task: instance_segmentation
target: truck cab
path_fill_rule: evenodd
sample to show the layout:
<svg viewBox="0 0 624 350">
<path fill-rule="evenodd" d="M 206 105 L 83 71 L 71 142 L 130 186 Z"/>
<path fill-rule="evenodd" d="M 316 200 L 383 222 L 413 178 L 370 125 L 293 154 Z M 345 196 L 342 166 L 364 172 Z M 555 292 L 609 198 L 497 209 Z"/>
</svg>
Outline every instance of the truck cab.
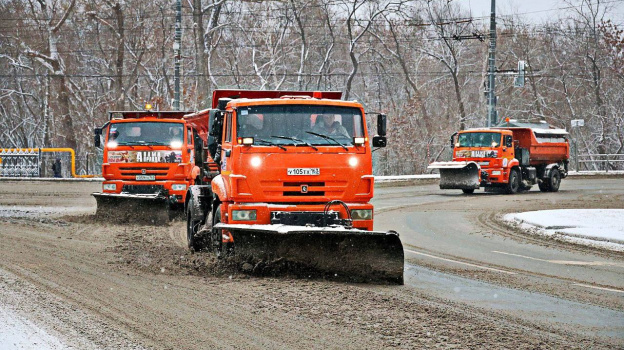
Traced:
<svg viewBox="0 0 624 350">
<path fill-rule="evenodd" d="M 511 131 L 507 130 L 477 129 L 473 129 L 458 133 L 457 140 L 454 145 L 453 154 L 453 161 L 460 161 L 475 162 L 480 166 L 481 186 L 496 184 L 507 184 L 509 177 L 510 169 L 518 163 L 515 157 L 513 145 L 513 136 Z"/>
<path fill-rule="evenodd" d="M 109 121 L 101 128 L 95 129 L 95 142 L 97 147 L 103 145 L 103 156 L 102 175 L 105 179 L 102 186 L 102 195 L 137 195 L 165 197 L 171 207 L 182 207 L 188 187 L 194 183 L 198 173 L 195 163 L 195 149 L 193 131 L 182 117 L 190 112 L 117 111 L 109 113 Z"/>
<path fill-rule="evenodd" d="M 221 100 L 223 110 L 220 122 L 210 122 L 219 128 L 220 151 L 212 156 L 218 163 L 220 174 L 212 179 L 211 186 L 219 209 L 221 222 L 236 224 L 313 224 L 318 213 L 323 213 L 328 202 L 334 200 L 346 203 L 346 207 L 334 207 L 337 223 L 342 218 L 351 217 L 355 228 L 373 230 L 373 207 L 370 201 L 373 196 L 372 158 L 364 110 L 361 104 L 332 98 L 314 98 L 308 95 L 265 96 L 274 92 L 256 92 L 264 95 L 257 98 L 225 98 Z M 201 117 L 211 112 L 205 111 L 184 118 L 191 124 L 207 124 Z M 376 142 L 381 143 L 382 139 L 378 137 Z M 213 111 L 212 116 L 220 114 Z"/>
</svg>

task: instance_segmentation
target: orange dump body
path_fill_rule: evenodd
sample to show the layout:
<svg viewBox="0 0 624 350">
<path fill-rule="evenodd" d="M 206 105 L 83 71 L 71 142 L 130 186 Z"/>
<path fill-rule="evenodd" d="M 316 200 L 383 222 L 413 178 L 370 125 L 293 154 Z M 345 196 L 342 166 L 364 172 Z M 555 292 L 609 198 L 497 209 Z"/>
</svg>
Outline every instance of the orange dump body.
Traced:
<svg viewBox="0 0 624 350">
<path fill-rule="evenodd" d="M 560 162 L 569 159 L 569 142 L 561 135 L 550 133 L 548 129 L 514 128 L 507 129 L 512 132 L 514 141 L 516 142 L 516 147 L 528 149 L 530 155 L 529 164 L 533 166 Z"/>
</svg>

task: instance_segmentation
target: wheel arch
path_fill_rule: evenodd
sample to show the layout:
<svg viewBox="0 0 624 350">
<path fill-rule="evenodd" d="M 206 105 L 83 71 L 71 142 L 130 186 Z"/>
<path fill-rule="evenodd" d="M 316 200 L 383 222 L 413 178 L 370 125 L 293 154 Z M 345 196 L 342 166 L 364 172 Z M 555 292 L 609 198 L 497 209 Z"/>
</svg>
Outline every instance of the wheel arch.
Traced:
<svg viewBox="0 0 624 350">
<path fill-rule="evenodd" d="M 549 178 L 552 171 L 554 169 L 560 170 L 560 164 L 556 163 L 552 163 L 545 166 L 547 167 L 544 168 L 544 172 L 542 176 L 542 178 L 547 179 Z"/>
</svg>

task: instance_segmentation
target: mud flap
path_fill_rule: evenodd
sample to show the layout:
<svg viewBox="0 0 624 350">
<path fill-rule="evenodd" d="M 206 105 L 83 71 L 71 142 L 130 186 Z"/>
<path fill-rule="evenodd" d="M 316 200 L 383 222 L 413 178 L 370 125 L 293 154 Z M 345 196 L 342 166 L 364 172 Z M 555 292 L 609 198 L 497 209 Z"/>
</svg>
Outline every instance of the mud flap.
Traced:
<svg viewBox="0 0 624 350">
<path fill-rule="evenodd" d="M 161 195 L 151 194 L 125 194 L 91 193 L 96 200 L 97 204 L 96 216 L 97 220 L 113 223 L 133 223 L 138 224 L 161 225 L 168 223 L 171 215 L 169 204 L 167 198 Z"/>
<path fill-rule="evenodd" d="M 481 180 L 480 175 L 480 166 L 474 162 L 436 162 L 429 165 L 428 169 L 439 169 L 440 173 L 440 189 L 479 189 Z"/>
<path fill-rule="evenodd" d="M 391 284 L 403 284 L 404 253 L 402 244 L 396 232 L 386 232 L 366 231 L 341 227 L 316 227 L 277 225 L 246 225 L 218 224 L 214 227 L 229 231 L 233 238 L 235 255 L 237 259 L 254 264 L 275 261 L 279 261 L 281 265 L 287 264 L 290 273 L 306 276 L 310 273 L 318 273 L 327 278 L 357 282 Z"/>
</svg>

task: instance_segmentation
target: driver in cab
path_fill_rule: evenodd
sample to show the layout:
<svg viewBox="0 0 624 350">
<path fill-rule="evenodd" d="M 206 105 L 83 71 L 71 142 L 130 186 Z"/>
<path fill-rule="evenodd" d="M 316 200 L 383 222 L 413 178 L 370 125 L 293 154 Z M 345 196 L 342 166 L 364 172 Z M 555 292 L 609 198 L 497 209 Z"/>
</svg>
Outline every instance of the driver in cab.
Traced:
<svg viewBox="0 0 624 350">
<path fill-rule="evenodd" d="M 317 115 L 316 122 L 311 132 L 313 132 L 324 135 L 338 135 L 342 136 L 349 137 L 347 130 L 341 125 L 339 121 L 335 121 L 334 116 L 330 115 Z"/>
</svg>

